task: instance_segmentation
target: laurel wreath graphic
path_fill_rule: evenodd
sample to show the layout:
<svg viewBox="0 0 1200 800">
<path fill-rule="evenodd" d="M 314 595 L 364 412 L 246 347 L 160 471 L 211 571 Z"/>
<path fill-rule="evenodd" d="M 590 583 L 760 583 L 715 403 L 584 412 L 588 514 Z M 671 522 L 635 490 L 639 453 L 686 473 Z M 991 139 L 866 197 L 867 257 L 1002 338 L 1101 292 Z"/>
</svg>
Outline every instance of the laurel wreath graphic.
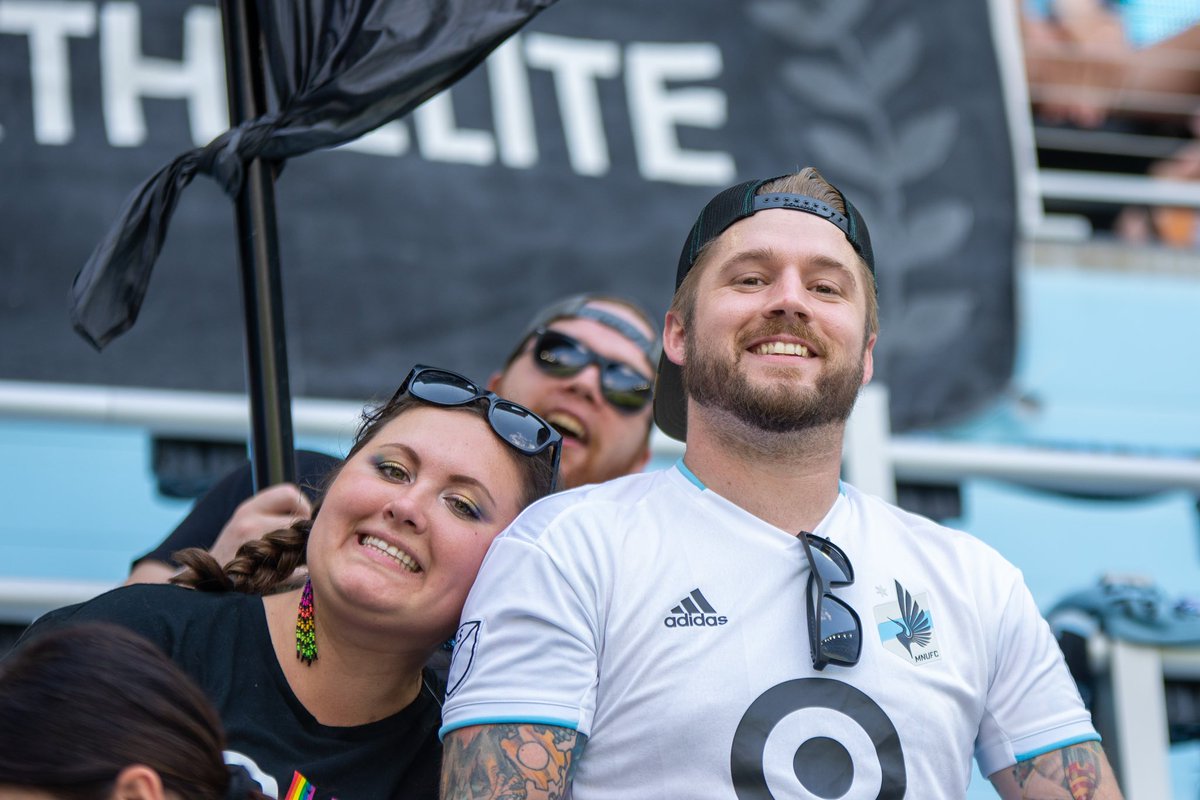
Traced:
<svg viewBox="0 0 1200 800">
<path fill-rule="evenodd" d="M 931 288 L 926 281 L 917 295 L 908 290 L 918 283 L 919 272 L 939 266 L 963 248 L 973 224 L 972 205 L 963 197 L 920 197 L 912 185 L 945 165 L 960 128 L 960 114 L 954 107 L 944 104 L 924 108 L 903 120 L 891 117 L 887 99 L 915 77 L 922 49 L 923 31 L 913 20 L 900 21 L 868 49 L 855 29 L 872 6 L 869 0 L 756 0 L 746 7 L 752 23 L 795 48 L 797 54 L 782 63 L 782 85 L 816 115 L 805 123 L 803 135 L 822 170 L 833 182 L 863 189 L 852 196 L 869 224 L 878 266 L 880 313 L 889 332 L 876 350 L 877 364 L 890 360 L 882 353 L 929 353 L 960 336 L 970 326 L 974 306 L 969 292 L 960 288 Z"/>
</svg>

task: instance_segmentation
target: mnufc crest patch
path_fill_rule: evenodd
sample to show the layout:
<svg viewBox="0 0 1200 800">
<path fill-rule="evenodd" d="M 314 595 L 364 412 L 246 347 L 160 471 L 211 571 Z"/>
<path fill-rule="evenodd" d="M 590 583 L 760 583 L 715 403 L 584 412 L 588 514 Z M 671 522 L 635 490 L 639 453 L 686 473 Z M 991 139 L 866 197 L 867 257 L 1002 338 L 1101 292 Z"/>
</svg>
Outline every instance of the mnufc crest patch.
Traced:
<svg viewBox="0 0 1200 800">
<path fill-rule="evenodd" d="M 879 635 L 885 649 L 915 664 L 921 664 L 941 659 L 933 620 L 929 608 L 929 597 L 927 592 L 914 596 L 895 580 L 896 600 L 875 606 L 874 613 Z"/>
</svg>

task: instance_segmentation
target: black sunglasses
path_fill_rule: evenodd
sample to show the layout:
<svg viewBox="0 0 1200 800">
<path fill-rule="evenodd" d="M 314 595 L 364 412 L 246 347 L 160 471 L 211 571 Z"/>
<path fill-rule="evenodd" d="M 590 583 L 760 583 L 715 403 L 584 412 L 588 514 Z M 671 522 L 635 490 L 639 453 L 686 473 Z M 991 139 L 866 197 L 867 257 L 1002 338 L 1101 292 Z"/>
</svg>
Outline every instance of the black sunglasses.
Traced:
<svg viewBox="0 0 1200 800">
<path fill-rule="evenodd" d="M 389 404 L 406 393 L 417 399 L 430 404 L 445 407 L 457 407 L 483 400 L 488 402 L 487 421 L 500 439 L 523 454 L 535 456 L 553 447 L 551 493 L 556 489 L 561 451 L 561 435 L 553 427 L 527 408 L 498 396 L 491 391 L 483 390 L 464 376 L 447 370 L 421 365 L 415 365 L 392 398 Z"/>
<path fill-rule="evenodd" d="M 633 414 L 642 410 L 651 402 L 653 395 L 653 380 L 627 364 L 598 354 L 574 338 L 555 330 L 541 328 L 535 331 L 536 337 L 532 352 L 535 364 L 545 373 L 558 378 L 567 378 L 575 375 L 590 365 L 595 364 L 599 367 L 601 392 L 605 399 L 619 411 L 626 414 Z"/>
<path fill-rule="evenodd" d="M 849 586 L 854 582 L 853 568 L 844 552 L 829 540 L 811 533 L 802 531 L 799 536 L 803 544 L 810 568 L 807 590 L 807 611 L 810 646 L 814 670 L 822 670 L 829 664 L 846 667 L 854 666 L 860 658 L 862 642 L 862 626 L 857 613 L 846 603 L 832 594 L 831 588 Z"/>
</svg>

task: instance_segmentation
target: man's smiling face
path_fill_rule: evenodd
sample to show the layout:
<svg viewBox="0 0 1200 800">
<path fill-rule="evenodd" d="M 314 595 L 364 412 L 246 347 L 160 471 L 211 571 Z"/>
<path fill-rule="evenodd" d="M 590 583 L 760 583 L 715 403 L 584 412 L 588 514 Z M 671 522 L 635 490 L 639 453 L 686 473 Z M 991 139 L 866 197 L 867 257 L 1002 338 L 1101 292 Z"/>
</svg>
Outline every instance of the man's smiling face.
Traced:
<svg viewBox="0 0 1200 800">
<path fill-rule="evenodd" d="M 814 215 L 785 209 L 772 209 L 759 212 L 730 226 L 712 245 L 697 265 L 695 302 L 687 321 L 674 311 L 669 315 L 663 344 L 670 359 L 681 366 L 688 396 L 698 404 L 726 411 L 761 429 L 782 432 L 846 420 L 861 386 L 871 378 L 874 335 L 866 335 L 867 282 L 858 256 L 838 227 Z"/>
</svg>

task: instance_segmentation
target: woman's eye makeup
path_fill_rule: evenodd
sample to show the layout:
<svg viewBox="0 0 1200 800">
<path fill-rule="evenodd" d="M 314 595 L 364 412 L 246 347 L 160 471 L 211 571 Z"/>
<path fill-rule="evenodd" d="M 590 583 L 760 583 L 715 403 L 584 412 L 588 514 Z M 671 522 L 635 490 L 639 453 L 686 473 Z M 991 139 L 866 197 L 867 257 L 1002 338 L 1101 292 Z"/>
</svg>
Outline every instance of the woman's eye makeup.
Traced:
<svg viewBox="0 0 1200 800">
<path fill-rule="evenodd" d="M 445 494 L 443 500 L 451 512 L 464 519 L 475 521 L 487 521 L 488 515 L 480 504 L 470 497 L 460 494 Z M 380 455 L 372 458 L 374 469 L 386 480 L 399 483 L 410 483 L 415 479 L 408 466 L 397 460 Z"/>
<path fill-rule="evenodd" d="M 461 516 L 475 520 L 480 520 L 483 516 L 482 512 L 477 505 L 468 499 L 458 496 L 453 496 L 448 498 L 448 502 L 454 512 Z"/>
<path fill-rule="evenodd" d="M 377 456 L 374 460 L 375 467 L 378 472 L 386 478 L 392 480 L 405 480 L 409 479 L 410 475 L 406 467 L 398 462 Z"/>
</svg>

